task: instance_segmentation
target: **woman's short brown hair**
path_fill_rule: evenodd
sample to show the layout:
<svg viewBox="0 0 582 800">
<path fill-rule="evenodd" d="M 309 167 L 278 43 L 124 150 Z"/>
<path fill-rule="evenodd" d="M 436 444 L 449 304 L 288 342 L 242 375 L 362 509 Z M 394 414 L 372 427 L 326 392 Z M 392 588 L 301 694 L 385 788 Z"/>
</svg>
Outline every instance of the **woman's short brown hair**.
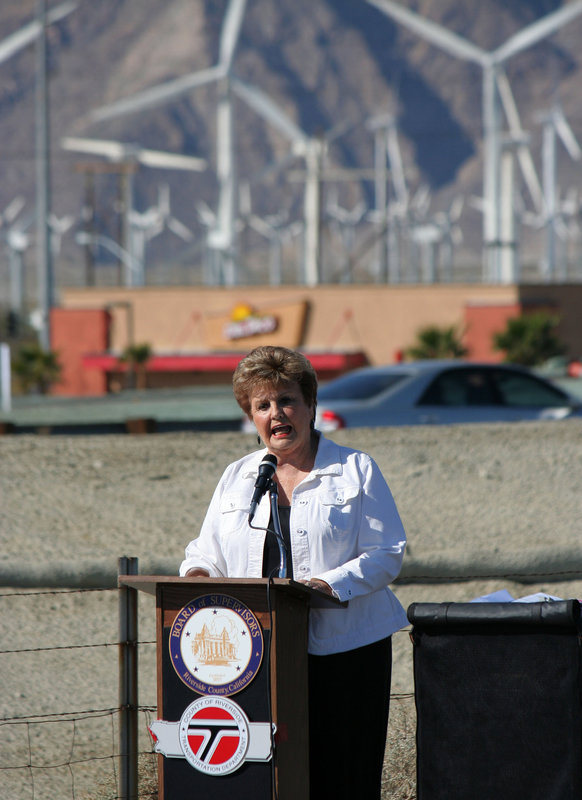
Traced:
<svg viewBox="0 0 582 800">
<path fill-rule="evenodd" d="M 233 375 L 233 390 L 235 398 L 243 411 L 249 416 L 251 407 L 250 399 L 253 393 L 266 387 L 276 387 L 288 384 L 295 383 L 299 385 L 306 404 L 315 408 L 317 395 L 317 378 L 314 368 L 306 357 L 297 351 L 288 348 L 277 346 L 261 346 L 254 349 L 240 361 Z"/>
</svg>

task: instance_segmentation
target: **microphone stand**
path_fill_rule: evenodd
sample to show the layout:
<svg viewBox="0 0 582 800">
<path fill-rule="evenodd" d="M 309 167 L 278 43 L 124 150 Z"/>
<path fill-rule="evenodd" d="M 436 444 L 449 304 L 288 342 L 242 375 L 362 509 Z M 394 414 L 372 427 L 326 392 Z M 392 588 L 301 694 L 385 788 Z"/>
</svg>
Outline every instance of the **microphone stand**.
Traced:
<svg viewBox="0 0 582 800">
<path fill-rule="evenodd" d="M 278 578 L 287 578 L 287 555 L 284 540 L 282 534 L 278 509 L 278 490 L 275 482 L 271 479 L 268 486 L 270 502 L 271 517 L 273 522 L 274 531 L 279 549 L 280 559 L 279 573 Z"/>
</svg>

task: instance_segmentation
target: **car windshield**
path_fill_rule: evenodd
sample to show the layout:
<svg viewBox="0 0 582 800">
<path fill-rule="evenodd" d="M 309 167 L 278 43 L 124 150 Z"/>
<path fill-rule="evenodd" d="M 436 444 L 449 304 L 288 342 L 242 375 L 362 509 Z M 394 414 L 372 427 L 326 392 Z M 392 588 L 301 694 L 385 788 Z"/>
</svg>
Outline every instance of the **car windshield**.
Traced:
<svg viewBox="0 0 582 800">
<path fill-rule="evenodd" d="M 341 400 L 360 400 L 369 399 L 405 380 L 408 376 L 406 372 L 390 374 L 372 373 L 352 373 L 341 377 L 321 387 L 318 393 L 318 401 Z"/>
</svg>

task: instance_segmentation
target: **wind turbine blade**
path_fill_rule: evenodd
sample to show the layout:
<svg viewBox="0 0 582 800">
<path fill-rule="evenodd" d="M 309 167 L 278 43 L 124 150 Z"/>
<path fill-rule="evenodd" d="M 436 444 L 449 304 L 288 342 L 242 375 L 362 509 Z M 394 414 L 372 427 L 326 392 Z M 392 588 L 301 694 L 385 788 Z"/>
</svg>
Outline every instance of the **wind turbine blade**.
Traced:
<svg viewBox="0 0 582 800">
<path fill-rule="evenodd" d="M 196 72 L 143 91 L 133 96 L 99 108 L 89 114 L 89 119 L 93 122 L 98 122 L 151 108 L 177 98 L 195 88 L 218 80 L 224 77 L 226 73 L 224 68 L 220 65 Z"/>
<path fill-rule="evenodd" d="M 265 119 L 281 132 L 284 136 L 294 142 L 298 141 L 306 143 L 308 138 L 302 130 L 262 91 L 233 77 L 232 82 L 233 91 L 251 107 L 257 114 Z"/>
<path fill-rule="evenodd" d="M 9 36 L 0 43 L 0 64 L 7 60 L 13 55 L 36 39 L 39 34 L 41 27 L 37 21 L 33 21 Z"/>
<path fill-rule="evenodd" d="M 219 62 L 226 72 L 230 72 L 231 67 L 243 20 L 246 4 L 246 0 L 230 0 L 223 24 L 220 43 L 219 56 Z"/>
<path fill-rule="evenodd" d="M 133 158 L 146 166 L 163 168 L 202 171 L 206 168 L 206 162 L 202 159 L 190 156 L 170 153 L 142 148 L 138 145 L 107 140 L 92 139 L 75 137 L 64 137 L 61 141 L 61 146 L 67 150 L 103 156 L 115 162 L 119 162 L 129 158 Z"/>
<path fill-rule="evenodd" d="M 181 170 L 200 171 L 205 171 L 207 164 L 204 159 L 178 154 L 167 153 L 162 151 L 144 149 L 137 150 L 137 160 L 145 166 L 152 167 Z"/>
<path fill-rule="evenodd" d="M 113 161 L 120 161 L 127 157 L 134 149 L 131 145 L 127 145 L 122 143 L 108 140 L 104 140 L 74 137 L 64 137 L 61 141 L 61 145 L 65 150 L 103 156 Z"/>
<path fill-rule="evenodd" d="M 384 13 L 438 47 L 460 58 L 483 65 L 488 61 L 489 56 L 485 51 L 454 33 L 435 23 L 412 12 L 406 8 L 390 0 L 366 0 Z"/>
<path fill-rule="evenodd" d="M 270 225 L 265 221 L 256 215 L 255 214 L 251 214 L 248 219 L 249 226 L 262 236 L 265 238 L 270 239 L 273 237 L 273 231 Z"/>
<path fill-rule="evenodd" d="M 48 10 L 46 16 L 46 20 L 48 24 L 52 24 L 67 16 L 77 8 L 78 4 L 75 2 L 65 2 L 51 10 Z"/>
<path fill-rule="evenodd" d="M 5 209 L 1 216 L 8 224 L 12 223 L 20 213 L 24 207 L 26 202 L 24 196 L 18 196 L 12 200 Z"/>
<path fill-rule="evenodd" d="M 166 223 L 169 229 L 180 238 L 187 242 L 193 241 L 194 235 L 190 229 L 180 221 L 173 217 L 169 217 Z"/>
<path fill-rule="evenodd" d="M 200 221 L 205 225 L 210 228 L 216 224 L 216 216 L 215 214 L 204 201 L 199 201 L 196 206 L 196 208 Z"/>
<path fill-rule="evenodd" d="M 547 37 L 582 13 L 582 0 L 577 0 L 532 23 L 511 37 L 491 54 L 494 63 L 501 63 L 519 52 L 532 46 L 542 39 Z"/>
<path fill-rule="evenodd" d="M 0 43 L 0 63 L 4 62 L 17 52 L 35 40 L 41 32 L 41 25 L 38 20 L 34 20 L 15 33 L 9 36 Z M 77 8 L 77 4 L 72 2 L 66 2 L 47 12 L 46 17 L 47 24 L 51 24 L 58 21 L 68 15 Z"/>
<path fill-rule="evenodd" d="M 524 180 L 526 184 L 536 211 L 541 214 L 544 206 L 543 193 L 528 144 L 517 145 L 517 156 Z M 524 134 L 515 100 L 505 72 L 502 68 L 497 71 L 496 78 L 498 89 L 502 104 L 508 123 L 511 135 L 516 139 L 523 138 Z"/>
<path fill-rule="evenodd" d="M 571 128 L 563 113 L 562 109 L 556 108 L 553 113 L 553 118 L 556 131 L 563 143 L 570 156 L 574 160 L 579 160 L 581 156 L 581 149 Z"/>
</svg>

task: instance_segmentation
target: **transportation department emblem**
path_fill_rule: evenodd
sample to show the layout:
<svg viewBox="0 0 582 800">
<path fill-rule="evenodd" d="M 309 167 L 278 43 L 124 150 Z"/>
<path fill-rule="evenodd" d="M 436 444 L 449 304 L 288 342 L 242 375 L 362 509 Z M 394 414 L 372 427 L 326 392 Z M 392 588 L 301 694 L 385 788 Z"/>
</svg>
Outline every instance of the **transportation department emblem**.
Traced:
<svg viewBox="0 0 582 800">
<path fill-rule="evenodd" d="M 251 610 L 235 598 L 226 595 L 210 594 L 198 598 L 181 609 L 174 620 L 169 634 L 169 647 L 172 664 L 179 678 L 192 690 L 202 695 L 227 696 L 240 692 L 254 679 L 262 662 L 264 647 L 262 630 L 259 622 Z"/>
<path fill-rule="evenodd" d="M 235 771 L 244 761 L 249 742 L 249 722 L 243 710 L 236 704 L 227 698 L 204 697 L 193 702 L 182 715 L 179 728 L 180 744 L 186 759 L 193 767 L 202 772 L 213 775 L 224 775 Z"/>
<path fill-rule="evenodd" d="M 148 726 L 154 742 L 154 751 L 166 757 L 186 759 L 190 765 L 199 771 L 214 776 L 227 775 L 239 768 L 244 761 L 268 763 L 272 756 L 272 738 L 276 727 L 267 722 L 249 722 L 245 712 L 234 701 L 224 697 L 200 697 L 187 707 L 177 723 L 157 719 Z"/>
</svg>

